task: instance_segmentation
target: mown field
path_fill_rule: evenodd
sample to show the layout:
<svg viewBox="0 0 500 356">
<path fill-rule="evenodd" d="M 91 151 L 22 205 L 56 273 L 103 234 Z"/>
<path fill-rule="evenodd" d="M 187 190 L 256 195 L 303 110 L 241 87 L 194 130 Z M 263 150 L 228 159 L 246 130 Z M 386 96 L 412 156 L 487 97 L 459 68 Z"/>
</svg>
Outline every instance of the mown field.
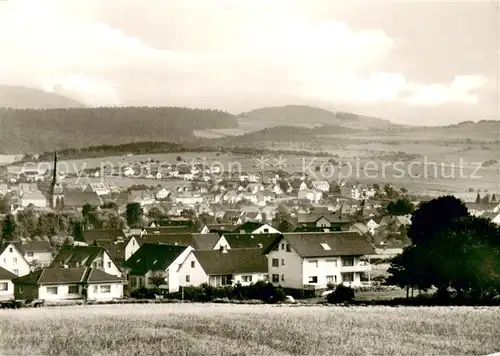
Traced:
<svg viewBox="0 0 500 356">
<path fill-rule="evenodd" d="M 159 304 L 155 305 L 113 305 L 28 309 L 0 311 L 0 355 L 69 355 L 88 356 L 109 355 L 311 355 L 484 355 L 500 350 L 500 309 L 488 308 L 478 309 L 465 307 L 457 308 L 441 307 L 429 308 L 351 307 L 347 308 L 319 306 L 311 307 L 192 304 Z"/>
</svg>

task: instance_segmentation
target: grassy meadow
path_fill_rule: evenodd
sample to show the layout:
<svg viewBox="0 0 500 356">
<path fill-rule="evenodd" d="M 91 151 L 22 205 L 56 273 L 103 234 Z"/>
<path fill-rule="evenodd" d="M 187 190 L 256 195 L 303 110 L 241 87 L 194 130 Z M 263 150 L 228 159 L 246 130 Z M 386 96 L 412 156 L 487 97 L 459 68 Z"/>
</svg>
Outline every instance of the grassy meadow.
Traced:
<svg viewBox="0 0 500 356">
<path fill-rule="evenodd" d="M 358 307 L 337 307 L 315 306 L 311 307 L 238 305 L 190 304 L 152 304 L 148 305 L 111 305 L 9 310 L 0 310 L 0 355 L 67 355 L 90 356 L 107 355 L 338 355 L 484 355 L 500 350 L 500 314 L 498 309 L 491 308 L 445 307 L 424 308 Z"/>
</svg>

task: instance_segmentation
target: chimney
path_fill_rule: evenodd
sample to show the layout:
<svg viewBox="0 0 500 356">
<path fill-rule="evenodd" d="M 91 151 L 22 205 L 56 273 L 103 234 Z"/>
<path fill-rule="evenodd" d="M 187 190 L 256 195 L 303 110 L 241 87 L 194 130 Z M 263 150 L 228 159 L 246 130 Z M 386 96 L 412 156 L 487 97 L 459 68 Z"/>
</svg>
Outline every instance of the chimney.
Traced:
<svg viewBox="0 0 500 356">
<path fill-rule="evenodd" d="M 254 239 L 254 235 L 251 235 L 250 238 L 253 239 Z"/>
<path fill-rule="evenodd" d="M 263 248 L 263 247 L 262 243 L 259 243 L 258 246 L 259 248 Z"/>
</svg>

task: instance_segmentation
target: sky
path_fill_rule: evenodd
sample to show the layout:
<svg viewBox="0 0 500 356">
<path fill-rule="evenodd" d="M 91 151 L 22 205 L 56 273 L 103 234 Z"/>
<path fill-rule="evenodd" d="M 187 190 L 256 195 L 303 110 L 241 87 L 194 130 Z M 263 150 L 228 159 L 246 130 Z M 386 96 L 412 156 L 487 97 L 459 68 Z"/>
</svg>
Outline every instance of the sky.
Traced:
<svg viewBox="0 0 500 356">
<path fill-rule="evenodd" d="M 185 106 L 222 109 L 236 114 L 261 107 L 293 104 L 319 106 L 326 109 L 352 112 L 380 117 L 403 124 L 442 125 L 461 121 L 499 118 L 499 55 L 499 1 L 469 1 L 309 0 L 105 0 L 0 0 L 0 84 L 29 86 L 68 96 L 92 106 L 121 105 Z"/>
</svg>

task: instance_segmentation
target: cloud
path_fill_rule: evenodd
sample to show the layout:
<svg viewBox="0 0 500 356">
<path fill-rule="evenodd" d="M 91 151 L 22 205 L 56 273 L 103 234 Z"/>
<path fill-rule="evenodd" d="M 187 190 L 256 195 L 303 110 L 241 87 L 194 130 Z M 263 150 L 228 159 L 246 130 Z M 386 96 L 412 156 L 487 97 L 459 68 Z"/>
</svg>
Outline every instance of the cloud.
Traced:
<svg viewBox="0 0 500 356">
<path fill-rule="evenodd" d="M 449 84 L 432 84 L 428 85 L 417 83 L 412 86 L 412 94 L 408 97 L 404 99 L 405 103 L 412 105 L 436 105 L 446 103 L 454 103 L 477 104 L 479 100 L 479 96 L 474 91 L 486 85 L 488 81 L 486 77 L 478 75 L 458 75 Z"/>
<path fill-rule="evenodd" d="M 144 101 L 154 94 L 158 105 L 164 104 L 161 100 L 168 97 L 203 98 L 210 96 L 245 98 L 257 95 L 261 97 L 286 96 L 321 100 L 335 103 L 382 102 L 410 105 L 439 105 L 445 103 L 476 104 L 479 100 L 477 92 L 488 80 L 480 75 L 458 75 L 448 83 L 426 83 L 410 81 L 401 73 L 380 70 L 395 48 L 395 40 L 380 29 L 353 29 L 346 23 L 335 21 L 312 21 L 296 9 L 295 13 L 286 10 L 286 2 L 232 2 L 227 0 L 214 2 L 151 2 L 154 9 L 142 9 L 146 4 L 116 2 L 105 8 L 110 12 L 119 10 L 116 6 L 138 6 L 137 23 L 148 26 L 148 19 L 139 14 L 165 13 L 169 21 L 161 21 L 161 27 L 150 27 L 148 33 L 161 35 L 162 45 L 147 44 L 147 40 L 132 36 L 133 28 L 123 31 L 112 27 L 96 15 L 97 3 L 90 1 L 88 7 L 82 7 L 81 2 L 49 0 L 43 1 L 18 0 L 0 4 L 0 46 L 2 53 L 0 64 L 0 76 L 7 83 L 42 87 L 83 100 L 91 105 L 113 105 Z M 179 20 L 188 15 L 193 21 L 183 22 Z"/>
</svg>

